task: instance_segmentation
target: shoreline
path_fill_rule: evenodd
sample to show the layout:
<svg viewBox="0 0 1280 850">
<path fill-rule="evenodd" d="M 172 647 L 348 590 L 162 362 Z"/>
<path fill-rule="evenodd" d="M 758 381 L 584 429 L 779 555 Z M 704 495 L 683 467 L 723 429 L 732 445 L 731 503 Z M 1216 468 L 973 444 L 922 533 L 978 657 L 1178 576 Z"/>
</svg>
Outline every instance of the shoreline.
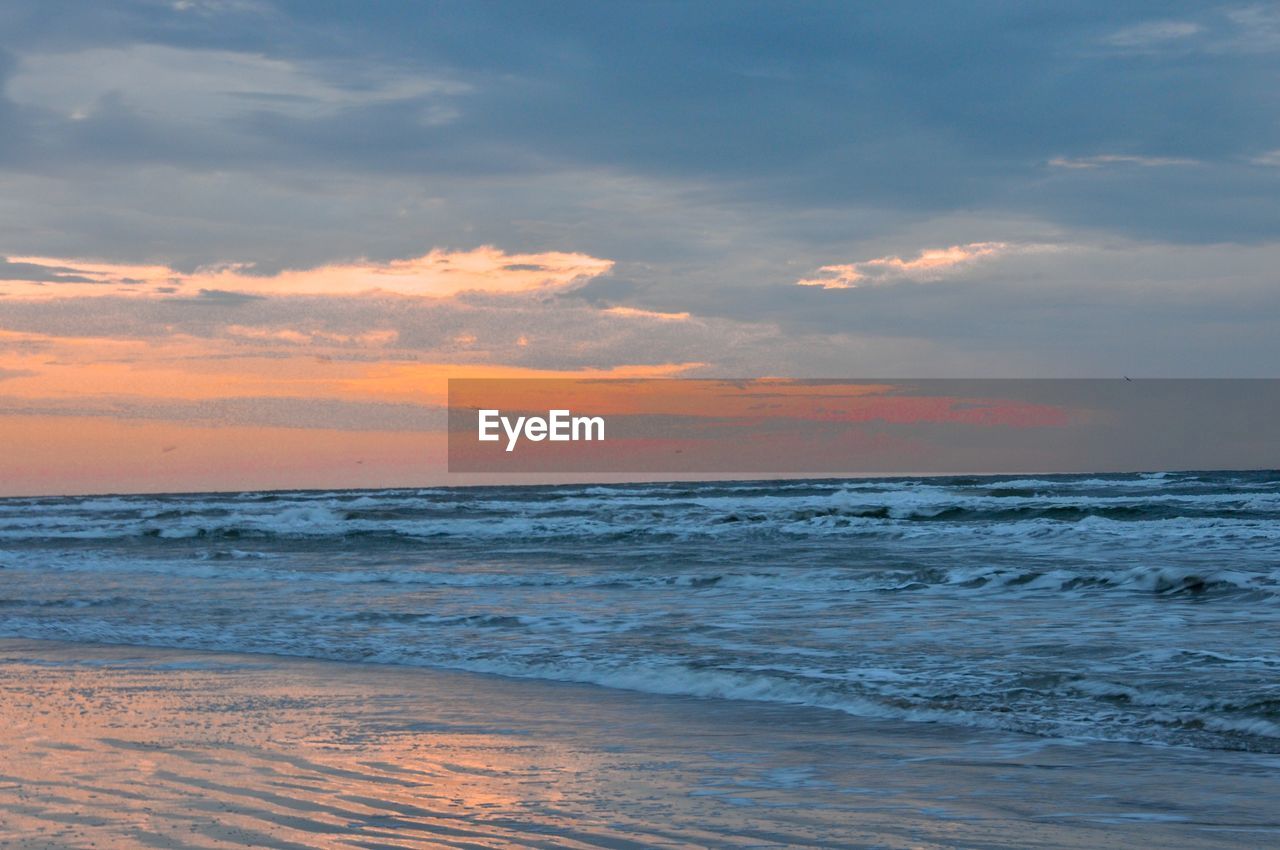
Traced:
<svg viewBox="0 0 1280 850">
<path fill-rule="evenodd" d="M 467 672 L 262 655 L 0 638 L 0 715 L 9 721 L 1 733 L 0 846 L 17 848 L 111 846 L 194 847 L 823 847 L 1252 847 L 1280 836 L 1280 822 L 1264 801 L 1280 797 L 1280 756 L 1054 740 L 929 724 L 859 718 L 818 708 L 663 695 Z"/>
<path fill-rule="evenodd" d="M 920 728 L 944 737 L 983 736 L 998 739 L 1011 738 L 1061 747 L 1120 747 L 1153 748 L 1163 753 L 1210 754 L 1217 753 L 1276 760 L 1276 766 L 1280 768 L 1280 753 L 1227 747 L 1201 747 L 1165 742 L 1083 735 L 1053 735 L 1032 733 L 991 724 L 967 723 L 947 717 L 899 717 L 858 712 L 841 706 L 753 697 L 671 691 L 652 691 L 620 684 L 610 684 L 583 679 L 538 677 L 481 670 L 384 660 L 358 660 L 319 657 L 272 652 L 105 642 L 89 642 L 55 638 L 22 638 L 0 637 L 0 665 L 4 664 L 6 647 L 10 644 L 31 644 L 64 648 L 91 655 L 100 650 L 111 655 L 119 654 L 119 660 L 105 662 L 104 666 L 127 665 L 133 652 L 205 656 L 245 659 L 244 663 L 231 666 L 254 666 L 252 659 L 262 659 L 260 666 L 302 664 L 332 665 L 363 670 L 384 669 L 404 673 L 415 672 L 430 677 L 456 677 L 493 681 L 497 686 L 518 688 L 526 684 L 535 687 L 582 689 L 581 698 L 589 701 L 599 692 L 629 694 L 641 698 L 668 699 L 695 703 L 724 703 L 788 711 L 829 713 L 860 723 L 910 730 Z"/>
</svg>

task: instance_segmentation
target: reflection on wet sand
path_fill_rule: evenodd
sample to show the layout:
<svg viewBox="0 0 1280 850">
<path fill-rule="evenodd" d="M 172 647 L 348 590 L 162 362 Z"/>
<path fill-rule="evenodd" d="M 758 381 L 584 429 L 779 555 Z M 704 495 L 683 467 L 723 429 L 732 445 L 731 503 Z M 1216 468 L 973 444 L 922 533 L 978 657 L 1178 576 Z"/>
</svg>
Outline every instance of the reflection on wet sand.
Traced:
<svg viewBox="0 0 1280 850">
<path fill-rule="evenodd" d="M 1070 746 L 1029 738 L 1015 742 L 942 726 L 872 723 L 821 710 L 632 694 L 594 688 L 370 665 L 351 665 L 250 656 L 0 640 L 0 847 L 548 848 L 735 847 L 1110 847 L 1253 847 L 1280 839 L 1280 825 L 1262 801 L 1280 798 L 1277 757 L 1096 744 Z"/>
</svg>

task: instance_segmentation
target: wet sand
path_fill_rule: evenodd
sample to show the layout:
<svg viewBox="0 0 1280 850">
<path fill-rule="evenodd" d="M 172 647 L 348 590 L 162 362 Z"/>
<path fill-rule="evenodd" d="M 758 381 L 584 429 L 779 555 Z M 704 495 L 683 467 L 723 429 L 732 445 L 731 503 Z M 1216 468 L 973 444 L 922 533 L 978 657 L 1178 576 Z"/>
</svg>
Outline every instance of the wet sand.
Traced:
<svg viewBox="0 0 1280 850">
<path fill-rule="evenodd" d="M 1068 743 L 931 724 L 870 721 L 824 710 L 730 701 L 645 695 L 599 688 L 400 667 L 335 663 L 260 656 L 0 639 L 0 847 L 315 848 L 476 848 L 823 847 L 947 848 L 1258 847 L 1280 842 L 1280 756 L 1100 743 Z"/>
</svg>

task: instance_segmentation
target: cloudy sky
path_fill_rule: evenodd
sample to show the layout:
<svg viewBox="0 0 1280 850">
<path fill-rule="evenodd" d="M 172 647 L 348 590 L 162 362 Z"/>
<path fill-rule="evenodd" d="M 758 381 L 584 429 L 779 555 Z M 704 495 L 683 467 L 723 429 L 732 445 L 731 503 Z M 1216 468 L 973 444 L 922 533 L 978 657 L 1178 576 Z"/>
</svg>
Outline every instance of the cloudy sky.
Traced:
<svg viewBox="0 0 1280 850">
<path fill-rule="evenodd" d="M 0 462 L 0 492 L 413 484 L 439 472 L 439 409 L 447 376 L 530 375 L 904 377 L 1276 377 L 1280 346 L 1280 3 L 434 3 L 241 0 L 9 0 L 0 9 L 0 435 L 11 448 Z"/>
</svg>

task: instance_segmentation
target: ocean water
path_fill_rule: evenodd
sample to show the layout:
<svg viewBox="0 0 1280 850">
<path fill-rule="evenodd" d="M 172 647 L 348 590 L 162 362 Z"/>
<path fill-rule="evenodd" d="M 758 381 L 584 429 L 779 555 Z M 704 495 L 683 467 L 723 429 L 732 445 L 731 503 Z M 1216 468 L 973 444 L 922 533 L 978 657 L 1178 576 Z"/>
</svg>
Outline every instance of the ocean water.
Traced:
<svg viewBox="0 0 1280 850">
<path fill-rule="evenodd" d="M 449 668 L 664 693 L 817 706 L 852 713 L 1070 738 L 1280 753 L 1280 472 L 1254 472 L 658 484 L 0 499 L 0 636 L 250 652 Z"/>
</svg>

